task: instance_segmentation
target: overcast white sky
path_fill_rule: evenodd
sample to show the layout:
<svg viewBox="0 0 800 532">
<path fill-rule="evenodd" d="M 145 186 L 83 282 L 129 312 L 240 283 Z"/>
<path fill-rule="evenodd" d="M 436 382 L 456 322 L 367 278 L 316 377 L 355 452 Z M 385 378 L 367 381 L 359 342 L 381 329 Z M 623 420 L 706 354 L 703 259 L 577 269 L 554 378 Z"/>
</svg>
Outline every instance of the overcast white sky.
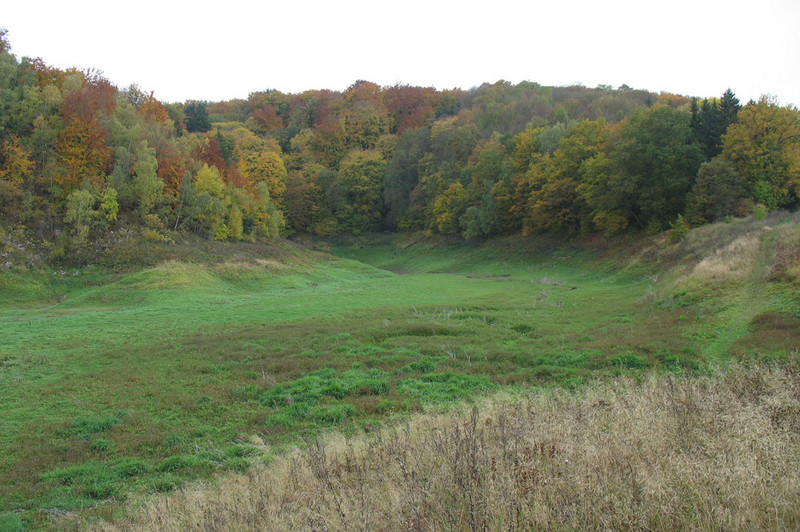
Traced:
<svg viewBox="0 0 800 532">
<path fill-rule="evenodd" d="M 403 84 L 467 89 L 485 82 L 530 80 L 544 85 L 603 84 L 705 97 L 720 95 L 730 86 L 743 103 L 767 93 L 777 96 L 781 104 L 800 104 L 800 0 L 526 0 L 512 1 L 364 0 L 198 1 L 142 0 L 134 2 L 62 1 L 6 2 L 0 11 L 0 25 L 8 30 L 13 54 L 40 58 L 57 67 L 96 68 L 120 88 L 135 83 L 164 101 L 244 99 L 251 92 L 271 88 L 293 93 L 322 88 L 344 90 L 358 78 L 384 85 Z"/>
</svg>

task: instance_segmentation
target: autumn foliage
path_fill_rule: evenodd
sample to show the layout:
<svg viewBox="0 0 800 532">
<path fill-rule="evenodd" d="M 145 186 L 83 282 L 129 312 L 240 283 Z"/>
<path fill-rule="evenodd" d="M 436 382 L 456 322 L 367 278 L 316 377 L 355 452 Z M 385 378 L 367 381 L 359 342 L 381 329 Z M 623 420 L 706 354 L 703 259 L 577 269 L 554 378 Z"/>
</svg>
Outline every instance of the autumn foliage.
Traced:
<svg viewBox="0 0 800 532">
<path fill-rule="evenodd" d="M 245 99 L 217 102 L 164 103 L 135 86 L 120 90 L 96 71 L 59 70 L 38 59 L 16 59 L 3 32 L 0 56 L 0 99 L 5 113 L 0 117 L 0 222 L 21 224 L 42 234 L 68 226 L 67 205 L 92 211 L 80 220 L 87 237 L 99 236 L 114 223 L 141 223 L 152 231 L 189 230 L 214 238 L 240 240 L 296 232 L 327 234 L 382 229 L 452 234 L 479 239 L 501 233 L 613 234 L 625 231 L 663 232 L 683 219 L 695 224 L 751 213 L 753 209 L 797 208 L 800 204 L 800 112 L 769 97 L 742 106 L 730 90 L 720 97 L 701 100 L 622 87 L 547 87 L 527 81 L 515 85 L 502 81 L 461 91 L 399 85 L 384 87 L 360 79 L 343 91 L 311 90 L 295 95 L 273 90 L 252 93 Z M 113 200 L 120 212 L 111 219 L 100 211 Z"/>
</svg>

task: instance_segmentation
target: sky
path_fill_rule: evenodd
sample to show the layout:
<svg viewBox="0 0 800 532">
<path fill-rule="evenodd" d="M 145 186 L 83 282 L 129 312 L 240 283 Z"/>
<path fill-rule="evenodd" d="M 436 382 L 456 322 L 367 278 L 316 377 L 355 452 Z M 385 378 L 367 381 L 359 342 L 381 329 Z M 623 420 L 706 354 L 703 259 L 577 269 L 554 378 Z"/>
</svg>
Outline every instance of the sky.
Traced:
<svg viewBox="0 0 800 532">
<path fill-rule="evenodd" d="M 701 97 L 715 97 L 730 87 L 743 103 L 769 93 L 782 104 L 800 105 L 800 0 L 601 0 L 496 0 L 477 2 L 470 0 L 402 0 L 391 2 L 377 0 L 203 1 L 140 0 L 133 2 L 43 0 L 35 2 L 7 2 L 0 10 L 0 27 L 5 27 L 15 56 L 41 57 L 47 64 L 61 68 L 95 68 L 121 89 L 133 84 L 167 102 L 194 100 L 219 101 L 247 97 L 251 92 L 272 89 L 294 94 L 313 89 L 344 90 L 359 79 L 385 86 L 397 84 L 465 89 L 502 79 L 514 83 L 526 80 L 546 85 L 621 86 Z"/>
</svg>

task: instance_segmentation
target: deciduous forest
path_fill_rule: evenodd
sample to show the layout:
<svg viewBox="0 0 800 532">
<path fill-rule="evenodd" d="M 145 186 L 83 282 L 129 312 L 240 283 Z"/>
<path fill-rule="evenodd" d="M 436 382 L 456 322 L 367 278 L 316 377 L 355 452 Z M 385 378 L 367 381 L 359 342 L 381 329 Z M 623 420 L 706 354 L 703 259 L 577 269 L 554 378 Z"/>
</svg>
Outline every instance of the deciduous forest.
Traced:
<svg viewBox="0 0 800 532">
<path fill-rule="evenodd" d="M 0 45 L 0 212 L 5 230 L 46 243 L 52 258 L 76 257 L 119 227 L 138 228 L 148 239 L 168 241 L 173 232 L 189 232 L 218 240 L 268 239 L 299 233 L 330 235 L 378 230 L 460 234 L 468 240 L 502 234 L 556 233 L 565 235 L 675 230 L 757 211 L 800 206 L 800 111 L 769 96 L 742 105 L 730 89 L 720 96 L 699 98 L 620 87 L 547 87 L 533 82 L 511 83 L 499 81 L 464 90 L 398 85 L 385 87 L 359 80 L 343 91 L 311 90 L 295 95 L 267 89 L 233 101 L 166 103 L 134 85 L 120 89 L 99 72 L 55 69 L 41 59 L 17 58 L 4 31 Z"/>
</svg>

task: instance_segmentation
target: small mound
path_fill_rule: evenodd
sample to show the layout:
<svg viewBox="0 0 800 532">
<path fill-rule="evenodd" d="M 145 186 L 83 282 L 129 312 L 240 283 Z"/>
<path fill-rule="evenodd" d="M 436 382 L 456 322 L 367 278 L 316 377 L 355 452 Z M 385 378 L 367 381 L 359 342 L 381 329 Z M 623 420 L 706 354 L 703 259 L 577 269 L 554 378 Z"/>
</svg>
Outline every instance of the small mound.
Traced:
<svg viewBox="0 0 800 532">
<path fill-rule="evenodd" d="M 168 261 L 157 266 L 134 275 L 120 282 L 121 284 L 142 290 L 158 290 L 176 288 L 185 288 L 213 284 L 216 279 L 206 266 L 176 261 Z"/>
</svg>

